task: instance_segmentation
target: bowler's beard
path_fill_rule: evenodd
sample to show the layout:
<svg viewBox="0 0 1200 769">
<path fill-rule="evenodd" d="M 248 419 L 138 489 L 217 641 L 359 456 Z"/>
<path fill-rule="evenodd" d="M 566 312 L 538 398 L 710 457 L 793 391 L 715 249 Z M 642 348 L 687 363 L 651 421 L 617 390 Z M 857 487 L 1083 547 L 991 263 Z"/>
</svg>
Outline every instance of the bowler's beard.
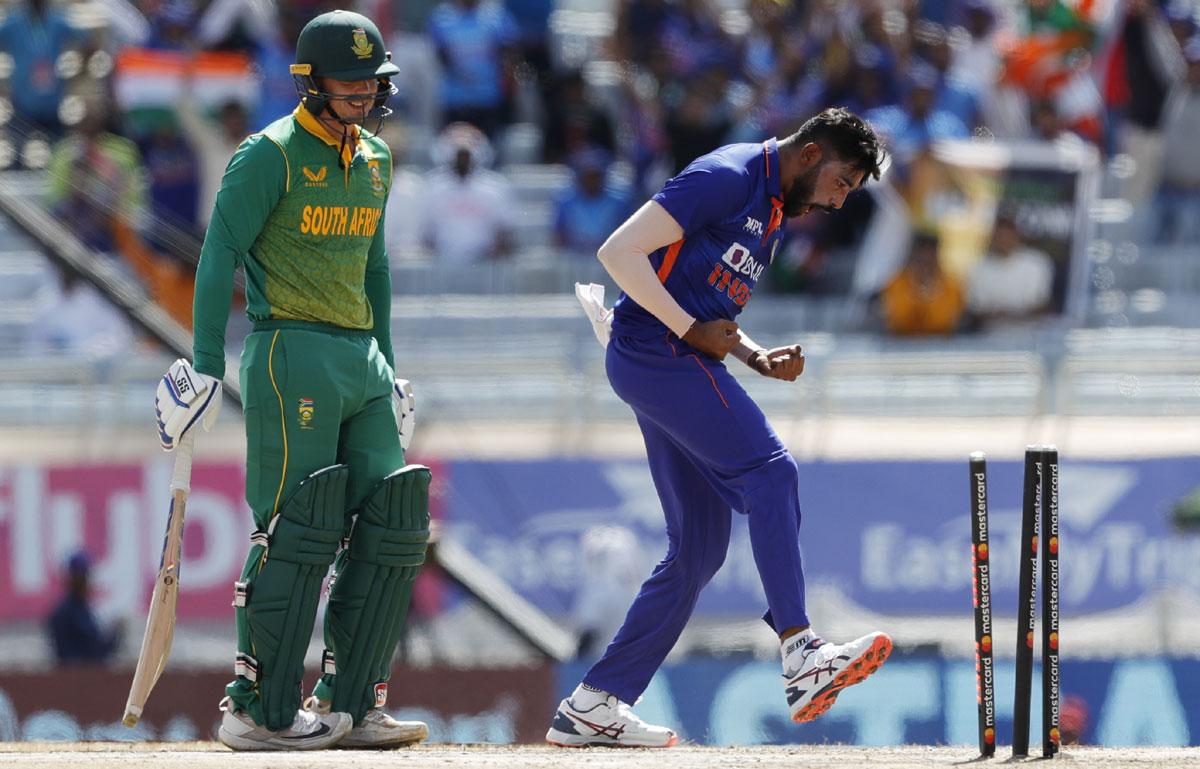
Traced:
<svg viewBox="0 0 1200 769">
<path fill-rule="evenodd" d="M 819 175 L 820 166 L 812 168 L 798 176 L 789 188 L 783 191 L 783 206 L 782 210 L 785 217 L 792 218 L 799 216 L 810 206 L 814 209 L 830 210 L 828 206 L 817 205 L 813 199 Z"/>
</svg>

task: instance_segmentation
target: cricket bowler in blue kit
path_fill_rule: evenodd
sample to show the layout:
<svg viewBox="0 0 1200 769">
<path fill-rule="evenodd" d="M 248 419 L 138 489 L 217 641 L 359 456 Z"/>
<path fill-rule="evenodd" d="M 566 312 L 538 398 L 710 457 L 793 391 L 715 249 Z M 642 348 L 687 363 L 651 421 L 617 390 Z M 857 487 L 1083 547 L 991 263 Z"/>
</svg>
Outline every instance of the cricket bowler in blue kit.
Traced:
<svg viewBox="0 0 1200 769">
<path fill-rule="evenodd" d="M 548 743 L 568 747 L 591 745 L 669 747 L 678 741 L 673 730 L 643 722 L 631 710 L 685 627 L 701 591 L 726 559 L 733 509 L 747 516 L 751 545 L 768 606 L 764 619 L 780 637 L 785 694 L 793 721 L 806 723 L 827 711 L 843 688 L 861 682 L 881 665 L 893 648 L 889 636 L 876 632 L 845 644 L 826 643 L 809 628 L 798 534 L 801 516 L 796 463 L 765 417 L 721 361 L 730 354 L 765 376 L 793 382 L 803 371 L 804 359 L 799 345 L 764 350 L 734 323 L 780 246 L 783 219 L 840 207 L 849 193 L 880 173 L 883 154 L 876 135 L 860 118 L 839 107 L 820 112 L 787 139 L 725 146 L 694 161 L 610 236 L 597 255 L 623 292 L 615 305 L 605 364 L 613 389 L 633 410 L 644 437 L 651 473 L 664 510 L 668 536 L 668 552 L 643 585 L 616 636 L 573 693 L 560 704 L 547 735 Z"/>
</svg>

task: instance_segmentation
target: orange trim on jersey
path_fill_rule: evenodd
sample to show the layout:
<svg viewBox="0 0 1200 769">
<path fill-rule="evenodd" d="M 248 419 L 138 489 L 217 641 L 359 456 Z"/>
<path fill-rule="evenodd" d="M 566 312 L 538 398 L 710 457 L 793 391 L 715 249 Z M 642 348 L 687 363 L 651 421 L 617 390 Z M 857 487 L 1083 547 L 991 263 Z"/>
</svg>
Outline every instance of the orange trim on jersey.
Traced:
<svg viewBox="0 0 1200 769">
<path fill-rule="evenodd" d="M 711 373 L 700 358 L 699 356 L 693 353 L 689 353 L 689 357 L 693 358 L 708 377 L 713 388 L 724 405 L 728 410 L 729 405 Z M 672 351 L 674 357 L 678 357 L 678 350 L 668 334 L 666 340 Z"/>
<path fill-rule="evenodd" d="M 705 373 L 708 377 L 713 387 L 724 406 L 728 409 L 729 405 L 719 388 L 712 374 L 704 364 L 698 355 L 691 353 L 690 355 Z"/>
<path fill-rule="evenodd" d="M 674 267 L 679 253 L 684 243 L 684 237 L 670 245 L 658 270 L 657 275 L 661 283 L 665 283 Z"/>
<path fill-rule="evenodd" d="M 784 217 L 783 212 L 783 202 L 780 198 L 771 197 L 772 209 L 767 229 L 760 243 L 764 245 L 774 232 L 782 225 Z"/>
</svg>

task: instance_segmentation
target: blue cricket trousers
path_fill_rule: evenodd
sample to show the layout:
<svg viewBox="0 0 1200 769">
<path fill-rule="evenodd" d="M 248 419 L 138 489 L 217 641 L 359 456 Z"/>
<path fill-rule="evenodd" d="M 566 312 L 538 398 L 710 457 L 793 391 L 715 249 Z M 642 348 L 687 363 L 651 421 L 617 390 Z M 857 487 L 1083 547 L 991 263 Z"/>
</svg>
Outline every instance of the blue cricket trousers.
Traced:
<svg viewBox="0 0 1200 769">
<path fill-rule="evenodd" d="M 723 364 L 702 355 L 673 335 L 664 335 L 648 341 L 614 335 L 607 349 L 606 369 L 615 393 L 633 408 L 644 438 L 651 472 L 664 512 L 668 537 L 668 551 L 641 588 L 615 638 L 583 679 L 586 684 L 616 694 L 623 702 L 635 703 L 677 640 L 694 609 L 701 590 L 721 567 L 727 551 L 733 509 L 747 516 L 752 549 L 769 608 L 764 618 L 776 631 L 809 624 L 804 605 L 804 583 L 798 539 L 800 516 L 796 463 L 755 404 Z"/>
</svg>

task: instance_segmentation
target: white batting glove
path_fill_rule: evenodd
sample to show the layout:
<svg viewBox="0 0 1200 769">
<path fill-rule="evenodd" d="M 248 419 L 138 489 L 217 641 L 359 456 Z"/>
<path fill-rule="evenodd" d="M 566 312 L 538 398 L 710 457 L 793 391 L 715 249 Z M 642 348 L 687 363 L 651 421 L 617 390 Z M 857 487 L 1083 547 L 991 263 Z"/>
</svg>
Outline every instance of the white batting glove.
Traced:
<svg viewBox="0 0 1200 769">
<path fill-rule="evenodd" d="M 415 399 L 412 386 L 408 380 L 396 378 L 393 390 L 392 398 L 401 445 L 403 450 L 407 451 L 411 442 L 415 426 Z"/>
<path fill-rule="evenodd" d="M 187 361 L 181 358 L 174 362 L 158 384 L 155 400 L 155 410 L 161 445 L 165 451 L 173 451 L 179 439 L 199 420 L 207 432 L 215 424 L 221 403 L 221 382 L 214 377 L 195 371 Z"/>
<path fill-rule="evenodd" d="M 613 319 L 613 311 L 604 305 L 605 286 L 592 283 L 587 284 L 575 283 L 575 293 L 601 346 L 607 347 L 611 334 Z"/>
</svg>

